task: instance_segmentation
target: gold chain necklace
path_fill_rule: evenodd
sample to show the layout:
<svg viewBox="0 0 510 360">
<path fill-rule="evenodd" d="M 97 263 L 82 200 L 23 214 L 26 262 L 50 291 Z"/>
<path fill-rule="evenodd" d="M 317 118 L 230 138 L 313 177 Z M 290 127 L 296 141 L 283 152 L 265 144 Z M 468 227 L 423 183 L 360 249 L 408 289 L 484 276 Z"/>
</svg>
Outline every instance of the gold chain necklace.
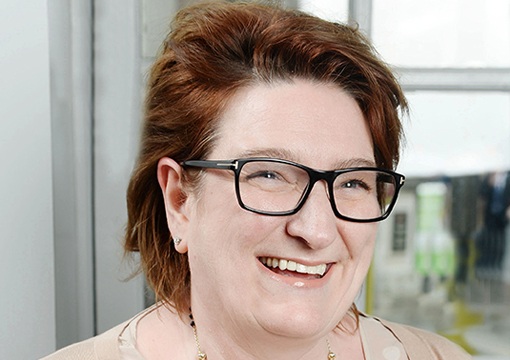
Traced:
<svg viewBox="0 0 510 360">
<path fill-rule="evenodd" d="M 196 345 L 197 349 L 197 359 L 200 360 L 207 360 L 207 355 L 201 350 L 198 338 L 196 327 L 192 314 L 190 313 L 189 318 L 190 316 L 190 324 L 193 330 Z M 326 339 L 328 350 L 328 360 L 334 360 L 336 357 L 336 353 L 332 352 L 329 341 Z"/>
</svg>

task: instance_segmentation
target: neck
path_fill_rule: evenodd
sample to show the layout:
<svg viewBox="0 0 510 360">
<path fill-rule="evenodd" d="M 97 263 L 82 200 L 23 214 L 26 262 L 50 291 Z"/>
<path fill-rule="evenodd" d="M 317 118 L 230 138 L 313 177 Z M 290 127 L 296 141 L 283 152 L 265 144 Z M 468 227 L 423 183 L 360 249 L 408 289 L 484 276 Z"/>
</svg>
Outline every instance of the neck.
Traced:
<svg viewBox="0 0 510 360">
<path fill-rule="evenodd" d="M 254 331 L 252 327 L 248 332 L 237 326 L 232 326 L 217 319 L 210 319 L 199 311 L 194 311 L 193 315 L 197 339 L 201 351 L 207 354 L 208 359 L 218 360 L 235 358 L 239 359 L 260 360 L 268 358 L 310 360 L 334 358 L 329 346 L 328 337 L 334 338 L 336 343 L 338 329 L 327 334 L 309 339 L 295 338 L 272 334 L 261 329 Z"/>
</svg>

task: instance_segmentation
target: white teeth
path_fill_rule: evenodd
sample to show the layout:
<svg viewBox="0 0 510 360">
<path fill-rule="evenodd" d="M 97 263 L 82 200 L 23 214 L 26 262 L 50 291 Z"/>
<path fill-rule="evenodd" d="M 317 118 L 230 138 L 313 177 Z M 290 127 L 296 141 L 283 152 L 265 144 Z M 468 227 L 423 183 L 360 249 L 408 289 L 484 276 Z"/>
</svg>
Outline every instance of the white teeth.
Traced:
<svg viewBox="0 0 510 360">
<path fill-rule="evenodd" d="M 300 273 L 307 273 L 308 271 L 308 267 L 305 265 L 297 263 L 296 271 Z"/>
<path fill-rule="evenodd" d="M 327 266 L 326 264 L 320 264 L 322 265 L 318 265 L 318 269 L 317 274 L 321 275 L 322 276 L 326 272 Z"/>
<path fill-rule="evenodd" d="M 307 266 L 290 260 L 273 258 L 261 257 L 260 260 L 262 263 L 268 267 L 276 268 L 277 266 L 280 270 L 285 271 L 283 270 L 295 271 L 299 273 L 308 274 L 312 275 L 317 274 L 321 276 L 325 274 L 327 266 L 326 264 L 322 264 L 314 266 Z"/>
<path fill-rule="evenodd" d="M 297 263 L 293 261 L 288 261 L 287 266 L 287 270 L 294 271 L 296 271 Z"/>
<path fill-rule="evenodd" d="M 281 271 L 282 269 L 282 271 L 287 269 L 287 261 L 288 260 L 282 259 L 280 260 L 279 261 L 279 267 Z"/>
</svg>

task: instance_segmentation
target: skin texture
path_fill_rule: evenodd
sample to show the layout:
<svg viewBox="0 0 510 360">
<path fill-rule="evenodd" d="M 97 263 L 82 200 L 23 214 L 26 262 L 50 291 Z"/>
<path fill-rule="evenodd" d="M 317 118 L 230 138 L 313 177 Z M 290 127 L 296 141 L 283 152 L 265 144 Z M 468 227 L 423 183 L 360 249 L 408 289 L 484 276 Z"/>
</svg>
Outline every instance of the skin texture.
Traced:
<svg viewBox="0 0 510 360">
<path fill-rule="evenodd" d="M 333 349 L 348 355 L 352 359 L 363 358 L 358 332 L 350 334 L 335 327 L 344 319 L 347 328 L 353 327 L 346 314 L 362 284 L 371 260 L 377 228 L 376 223 L 362 224 L 336 219 L 329 203 L 326 186 L 322 181 L 316 184 L 303 208 L 296 214 L 289 216 L 263 216 L 240 209 L 235 196 L 233 172 L 229 171 L 208 169 L 198 193 L 183 195 L 181 184 L 182 169 L 174 160 L 163 157 L 158 166 L 158 177 L 165 199 L 168 224 L 173 234 L 183 239 L 176 250 L 188 254 L 191 272 L 191 302 L 201 344 L 210 359 L 264 359 L 268 358 L 291 359 L 325 359 L 327 354 L 326 339 L 330 341 Z M 374 164 L 373 148 L 370 133 L 359 107 L 352 98 L 334 86 L 296 79 L 294 82 L 257 85 L 241 90 L 226 109 L 221 119 L 217 143 L 208 159 L 223 160 L 254 156 L 276 157 L 294 161 L 316 169 L 329 170 L 355 166 L 369 166 Z M 332 264 L 323 279 L 306 279 L 275 274 L 258 261 L 261 256 L 289 259 L 308 265 Z M 144 350 L 156 337 L 150 337 L 150 321 L 157 321 L 148 317 L 139 324 L 139 349 L 148 360 L 152 356 Z M 182 333 L 184 353 L 190 352 L 194 341 L 190 332 L 167 314 L 162 317 L 173 331 Z"/>
</svg>

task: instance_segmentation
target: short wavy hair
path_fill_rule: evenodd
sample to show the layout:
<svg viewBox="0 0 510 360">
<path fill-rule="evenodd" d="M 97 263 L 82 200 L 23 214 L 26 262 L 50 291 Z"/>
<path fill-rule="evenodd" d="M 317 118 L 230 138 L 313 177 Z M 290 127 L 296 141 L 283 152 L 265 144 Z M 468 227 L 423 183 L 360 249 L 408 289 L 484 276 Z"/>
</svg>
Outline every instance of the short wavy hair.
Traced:
<svg viewBox="0 0 510 360">
<path fill-rule="evenodd" d="M 127 190 L 128 220 L 124 245 L 126 253 L 139 252 L 141 268 L 158 299 L 173 307 L 180 313 L 186 312 L 190 297 L 190 274 L 187 256 L 176 251 L 172 244 L 172 236 L 167 225 L 163 197 L 157 178 L 157 164 L 161 158 L 167 156 L 179 163 L 191 159 L 205 159 L 213 147 L 218 122 L 226 105 L 237 91 L 250 85 L 302 79 L 336 85 L 352 97 L 360 107 L 371 133 L 376 164 L 383 169 L 394 169 L 398 163 L 400 142 L 402 137 L 401 116 L 407 109 L 406 100 L 391 70 L 382 62 L 369 42 L 356 27 L 326 21 L 299 11 L 287 10 L 275 5 L 255 3 L 235 3 L 221 1 L 187 7 L 177 13 L 149 75 L 140 153 Z M 191 186 L 199 180 L 185 174 L 185 183 Z"/>
</svg>

